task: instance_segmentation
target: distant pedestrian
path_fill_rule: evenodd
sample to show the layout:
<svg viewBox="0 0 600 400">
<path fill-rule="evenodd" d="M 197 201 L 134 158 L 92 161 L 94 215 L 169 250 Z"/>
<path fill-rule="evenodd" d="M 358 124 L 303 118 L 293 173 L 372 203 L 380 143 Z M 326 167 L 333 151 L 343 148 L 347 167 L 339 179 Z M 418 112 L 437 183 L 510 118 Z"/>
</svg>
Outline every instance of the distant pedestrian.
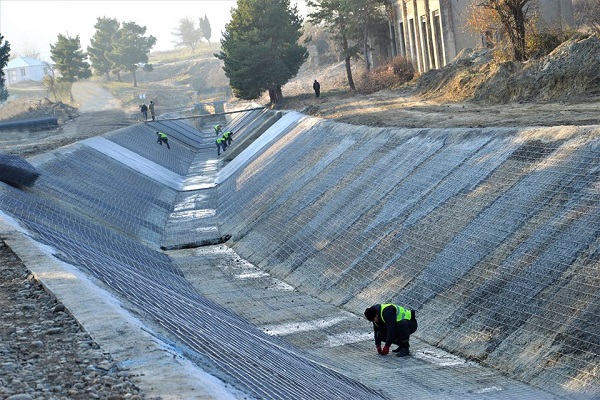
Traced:
<svg viewBox="0 0 600 400">
<path fill-rule="evenodd" d="M 232 137 L 234 132 L 228 131 L 224 133 L 223 136 L 222 136 L 225 141 L 227 146 L 230 146 L 232 141 L 233 141 Z"/>
<path fill-rule="evenodd" d="M 156 133 L 158 137 L 157 139 L 157 143 L 161 145 L 163 144 L 161 143 L 165 143 L 168 149 L 170 149 L 170 146 L 168 142 L 168 137 L 165 133 L 156 131 Z"/>
<path fill-rule="evenodd" d="M 146 104 L 145 103 L 141 105 L 140 108 L 144 121 L 148 120 L 147 119 L 148 108 Z"/>
<path fill-rule="evenodd" d="M 214 126 L 214 129 L 216 133 L 216 136 L 220 136 L 222 131 L 222 125 L 218 124 Z"/>
<path fill-rule="evenodd" d="M 320 97 L 320 83 L 315 79 L 313 84 L 313 88 L 315 93 L 315 97 L 318 98 Z"/>
<path fill-rule="evenodd" d="M 155 121 L 155 105 L 153 101 L 150 101 L 149 108 L 151 115 L 152 122 L 153 121 Z"/>
<path fill-rule="evenodd" d="M 226 140 L 222 137 L 219 137 L 216 139 L 216 143 L 218 155 L 219 157 L 221 153 L 221 150 L 223 150 L 223 153 L 226 149 Z"/>
</svg>

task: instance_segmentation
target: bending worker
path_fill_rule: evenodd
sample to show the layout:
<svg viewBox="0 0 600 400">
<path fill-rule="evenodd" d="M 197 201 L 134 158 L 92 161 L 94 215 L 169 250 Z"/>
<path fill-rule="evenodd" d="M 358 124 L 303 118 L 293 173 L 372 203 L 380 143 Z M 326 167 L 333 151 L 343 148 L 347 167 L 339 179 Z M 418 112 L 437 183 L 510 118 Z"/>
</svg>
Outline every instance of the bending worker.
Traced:
<svg viewBox="0 0 600 400">
<path fill-rule="evenodd" d="M 164 142 L 169 150 L 170 148 L 170 146 L 168 142 L 168 137 L 165 133 L 157 131 L 156 133 L 157 135 L 157 143 L 161 145 L 162 145 Z"/>
<path fill-rule="evenodd" d="M 233 132 L 229 131 L 226 132 L 222 134 L 224 135 L 222 136 L 225 141 L 228 147 L 229 145 L 230 147 L 232 140 Z"/>
<path fill-rule="evenodd" d="M 371 321 L 373 324 L 375 342 L 378 354 L 383 355 L 387 355 L 392 344 L 398 345 L 397 349 L 392 351 L 397 353 L 398 357 L 409 356 L 409 336 L 417 330 L 417 324 L 415 311 L 404 308 L 395 304 L 378 304 L 365 309 L 364 314 L 367 320 Z M 385 341 L 384 348 L 380 347 L 383 341 Z"/>
<path fill-rule="evenodd" d="M 214 129 L 216 133 L 216 136 L 219 136 L 221 134 L 222 130 L 222 125 L 218 124 L 214 126 Z"/>
</svg>

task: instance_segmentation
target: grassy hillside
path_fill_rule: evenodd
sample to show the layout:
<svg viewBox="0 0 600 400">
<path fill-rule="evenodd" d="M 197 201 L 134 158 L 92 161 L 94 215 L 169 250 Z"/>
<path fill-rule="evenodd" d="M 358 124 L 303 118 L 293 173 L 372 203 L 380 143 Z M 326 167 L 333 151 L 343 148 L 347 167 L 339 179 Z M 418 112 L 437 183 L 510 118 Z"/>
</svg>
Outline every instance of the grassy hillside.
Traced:
<svg viewBox="0 0 600 400">
<path fill-rule="evenodd" d="M 128 73 L 121 74 L 121 83 L 115 80 L 107 81 L 105 77 L 96 77 L 95 79 L 122 101 L 124 107 L 129 108 L 136 107 L 143 102 L 147 103 L 152 100 L 164 111 L 181 109 L 190 107 L 196 103 L 215 100 L 227 100 L 230 96 L 228 81 L 222 69 L 222 62 L 213 56 L 218 50 L 217 44 L 204 44 L 193 53 L 187 49 L 150 53 L 149 62 L 153 67 L 153 71 L 145 71 L 141 69 L 136 72 L 137 87 L 134 87 L 132 74 Z"/>
</svg>

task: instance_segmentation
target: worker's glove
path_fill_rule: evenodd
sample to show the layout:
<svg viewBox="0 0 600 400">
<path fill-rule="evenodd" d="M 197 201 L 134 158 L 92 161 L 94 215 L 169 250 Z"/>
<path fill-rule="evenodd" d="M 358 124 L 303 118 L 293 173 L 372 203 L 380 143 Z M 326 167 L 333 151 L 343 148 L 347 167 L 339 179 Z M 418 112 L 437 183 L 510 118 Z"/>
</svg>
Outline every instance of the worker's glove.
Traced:
<svg viewBox="0 0 600 400">
<path fill-rule="evenodd" d="M 389 352 L 390 347 L 387 345 L 385 345 L 382 350 L 380 354 L 383 355 L 387 355 Z"/>
<path fill-rule="evenodd" d="M 382 349 L 381 345 L 377 345 L 376 347 L 377 351 L 377 353 L 381 355 L 382 353 Z"/>
</svg>

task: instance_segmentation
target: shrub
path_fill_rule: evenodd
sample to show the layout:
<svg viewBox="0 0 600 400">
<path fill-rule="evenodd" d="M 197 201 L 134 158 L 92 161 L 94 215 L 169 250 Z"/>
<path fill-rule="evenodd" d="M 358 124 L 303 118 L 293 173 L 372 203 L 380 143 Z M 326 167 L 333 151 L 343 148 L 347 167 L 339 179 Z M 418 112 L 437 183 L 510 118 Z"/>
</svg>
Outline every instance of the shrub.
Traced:
<svg viewBox="0 0 600 400">
<path fill-rule="evenodd" d="M 569 27 L 565 28 L 558 26 L 550 27 L 538 24 L 533 26 L 527 31 L 526 40 L 526 51 L 528 59 L 537 59 L 549 54 L 551 52 L 557 47 L 576 33 L 576 30 Z"/>
<path fill-rule="evenodd" d="M 410 61 L 401 56 L 396 56 L 390 64 L 383 65 L 365 73 L 358 79 L 357 90 L 362 93 L 367 94 L 382 90 L 396 87 L 411 80 L 415 75 L 414 67 Z"/>
</svg>

